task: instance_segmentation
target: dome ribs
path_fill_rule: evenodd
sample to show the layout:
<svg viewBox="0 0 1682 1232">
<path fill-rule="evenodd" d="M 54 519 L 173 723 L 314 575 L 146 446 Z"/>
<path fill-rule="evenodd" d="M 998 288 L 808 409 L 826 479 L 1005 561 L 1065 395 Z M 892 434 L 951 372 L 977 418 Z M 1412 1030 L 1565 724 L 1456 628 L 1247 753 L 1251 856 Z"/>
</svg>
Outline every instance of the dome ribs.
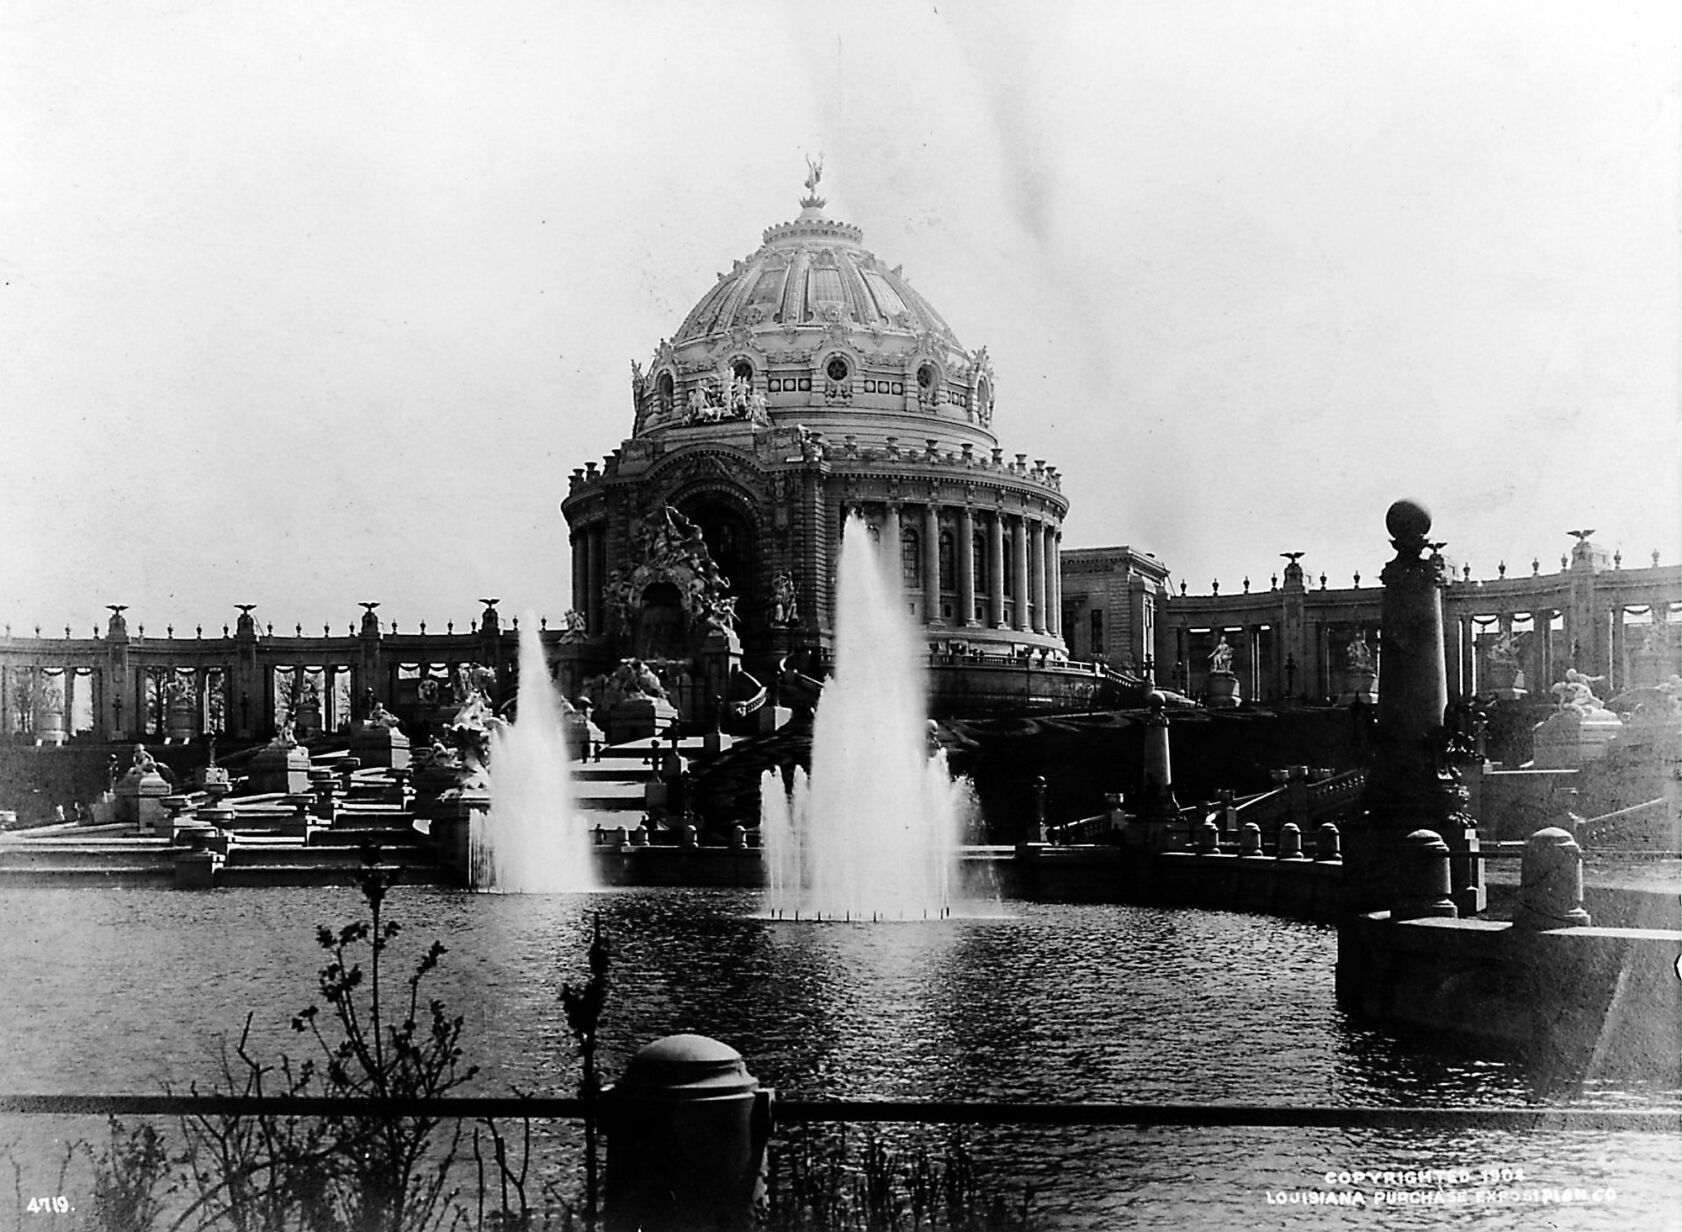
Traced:
<svg viewBox="0 0 1682 1232">
<path fill-rule="evenodd" d="M 867 326 L 879 319 L 873 299 L 860 273 L 857 262 L 843 259 L 837 262 L 841 275 L 845 296 L 854 320 Z"/>
<path fill-rule="evenodd" d="M 801 249 L 793 254 L 784 288 L 780 319 L 784 324 L 799 324 L 805 321 L 805 302 L 809 253 Z"/>
</svg>

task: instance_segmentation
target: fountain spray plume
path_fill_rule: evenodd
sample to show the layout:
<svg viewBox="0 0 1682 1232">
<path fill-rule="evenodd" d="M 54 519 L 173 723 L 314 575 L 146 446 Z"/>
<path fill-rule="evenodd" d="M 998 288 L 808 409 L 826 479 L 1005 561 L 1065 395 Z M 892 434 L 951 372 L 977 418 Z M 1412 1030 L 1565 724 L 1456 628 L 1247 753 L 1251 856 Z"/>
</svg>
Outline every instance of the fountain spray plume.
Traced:
<svg viewBox="0 0 1682 1232">
<path fill-rule="evenodd" d="M 472 846 L 473 882 L 476 888 L 508 893 L 544 893 L 588 890 L 596 887 L 587 825 L 573 813 L 570 759 L 566 741 L 565 703 L 551 679 L 537 619 L 528 611 L 520 625 L 518 706 L 515 721 L 496 729 L 491 735 L 489 766 L 491 809 Z"/>
<path fill-rule="evenodd" d="M 906 616 L 896 561 L 886 565 L 879 557 L 863 520 L 854 516 L 844 530 L 838 577 L 835 673 L 824 687 L 814 718 L 811 774 L 797 769 L 788 789 L 774 770 L 762 779 L 761 834 L 766 853 L 769 909 L 774 916 L 809 916 L 842 920 L 943 918 L 951 898 L 966 785 L 952 782 L 943 753 L 929 754 L 922 641 Z"/>
</svg>

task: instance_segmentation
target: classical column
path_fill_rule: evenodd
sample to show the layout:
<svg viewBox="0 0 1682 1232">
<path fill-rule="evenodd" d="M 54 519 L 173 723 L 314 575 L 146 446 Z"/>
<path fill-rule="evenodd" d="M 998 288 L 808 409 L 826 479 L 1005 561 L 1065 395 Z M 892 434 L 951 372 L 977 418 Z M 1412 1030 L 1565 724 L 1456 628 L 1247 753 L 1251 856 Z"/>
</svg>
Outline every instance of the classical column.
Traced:
<svg viewBox="0 0 1682 1232">
<path fill-rule="evenodd" d="M 1043 521 L 1035 520 L 1031 523 L 1029 535 L 1030 583 L 1032 588 L 1033 606 L 1030 616 L 1032 631 L 1044 635 L 1048 630 L 1045 615 L 1047 595 L 1046 570 L 1045 527 Z"/>
<path fill-rule="evenodd" d="M 923 569 L 924 601 L 924 624 L 932 626 L 944 624 L 941 606 L 939 545 L 939 505 L 931 501 L 925 508 L 923 537 L 924 541 Z"/>
<path fill-rule="evenodd" d="M 903 550 L 900 505 L 895 502 L 885 503 L 881 534 L 882 538 L 881 551 L 882 558 L 889 571 L 889 584 L 897 594 L 903 589 Z"/>
<path fill-rule="evenodd" d="M 1467 621 L 1465 616 L 1457 616 L 1454 621 L 1454 629 L 1452 637 L 1445 635 L 1445 652 L 1446 656 L 1445 669 L 1449 686 L 1452 691 L 1462 696 L 1467 694 L 1465 654 L 1466 628 Z"/>
<path fill-rule="evenodd" d="M 959 616 L 962 627 L 976 627 L 978 623 L 975 610 L 974 547 L 974 517 L 972 507 L 967 504 L 961 507 L 957 548 L 958 554 Z"/>
<path fill-rule="evenodd" d="M 1608 674 L 1607 689 L 1608 697 L 1628 687 L 1630 674 L 1627 653 L 1627 628 L 1624 618 L 1624 609 L 1621 605 L 1612 609 L 1612 649 L 1610 663 L 1611 670 Z"/>
<path fill-rule="evenodd" d="M 1064 634 L 1061 622 L 1062 612 L 1062 593 L 1060 567 L 1061 533 L 1060 528 L 1048 527 L 1046 540 L 1047 546 L 1046 571 L 1048 586 L 1047 630 L 1055 636 L 1060 637 Z"/>
<path fill-rule="evenodd" d="M 1013 522 L 1012 533 L 1014 576 L 1014 616 L 1012 627 L 1018 631 L 1027 631 L 1031 597 L 1029 593 L 1029 570 L 1026 521 L 1026 516 L 1017 516 Z"/>
<path fill-rule="evenodd" d="M 587 610 L 588 585 L 587 580 L 587 537 L 583 529 L 575 529 L 571 537 L 571 570 L 572 578 L 571 609 L 581 613 Z"/>
<path fill-rule="evenodd" d="M 583 537 L 586 565 L 586 620 L 588 632 L 592 635 L 599 635 L 604 632 L 603 575 L 603 529 L 600 523 L 590 523 L 585 528 Z"/>
<path fill-rule="evenodd" d="M 996 629 L 1006 628 L 1004 617 L 1004 563 L 1003 540 L 1003 513 L 996 509 L 989 513 L 988 531 L 990 610 L 991 626 Z"/>
<path fill-rule="evenodd" d="M 1242 695 L 1253 701 L 1259 696 L 1259 681 L 1257 647 L 1257 632 L 1254 625 L 1246 623 L 1240 626 L 1240 647 L 1243 658 L 1241 664 L 1235 662 L 1241 682 Z"/>
<path fill-rule="evenodd" d="M 1539 640 L 1538 672 L 1540 679 L 1531 684 L 1531 692 L 1541 691 L 1545 695 L 1553 682 L 1552 624 L 1553 616 L 1552 608 L 1533 613 L 1533 627 Z"/>
</svg>

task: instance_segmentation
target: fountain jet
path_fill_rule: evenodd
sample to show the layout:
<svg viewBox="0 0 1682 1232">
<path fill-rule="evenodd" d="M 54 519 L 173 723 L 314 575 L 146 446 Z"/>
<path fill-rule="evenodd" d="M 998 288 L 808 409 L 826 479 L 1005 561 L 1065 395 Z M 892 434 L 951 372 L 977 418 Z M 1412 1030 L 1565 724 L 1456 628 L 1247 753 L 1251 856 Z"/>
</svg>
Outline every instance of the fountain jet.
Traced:
<svg viewBox="0 0 1682 1232">
<path fill-rule="evenodd" d="M 586 824 L 573 815 L 570 759 L 566 743 L 562 700 L 551 680 L 537 619 L 528 611 L 520 625 L 518 710 L 515 722 L 493 729 L 490 740 L 489 770 L 491 806 L 483 825 L 475 828 L 472 852 L 472 884 L 478 889 L 504 893 L 552 893 L 595 889 L 596 885 Z"/>
<path fill-rule="evenodd" d="M 811 774 L 797 769 L 788 788 L 775 770 L 762 779 L 761 830 L 767 869 L 767 906 L 772 917 L 847 920 L 943 918 L 950 912 L 961 831 L 970 795 L 967 781 L 953 782 L 942 751 L 929 752 L 921 642 L 906 616 L 895 559 L 889 567 L 880 560 L 863 521 L 855 515 L 845 526 L 838 577 L 835 673 L 822 692 L 814 718 Z"/>
</svg>

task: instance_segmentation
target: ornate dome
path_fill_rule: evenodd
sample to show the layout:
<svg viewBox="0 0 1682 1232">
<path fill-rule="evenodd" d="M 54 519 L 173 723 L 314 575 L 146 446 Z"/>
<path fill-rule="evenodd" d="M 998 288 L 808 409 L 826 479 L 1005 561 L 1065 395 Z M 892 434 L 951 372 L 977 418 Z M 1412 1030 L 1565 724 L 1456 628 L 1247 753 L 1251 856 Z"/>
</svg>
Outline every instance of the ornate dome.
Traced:
<svg viewBox="0 0 1682 1232">
<path fill-rule="evenodd" d="M 992 449 L 993 372 L 985 347 L 971 353 L 962 346 L 939 313 L 907 283 L 898 267 L 888 268 L 863 246 L 861 228 L 827 218 L 814 189 L 822 168 L 814 163 L 798 218 L 766 228 L 760 249 L 734 264 L 696 304 L 672 339 L 660 341 L 646 374 L 640 364 L 631 365 L 637 436 L 747 421 L 762 427 L 799 425 L 814 433 L 834 432 L 866 445 L 895 439 L 936 440 L 946 449 Z"/>
<path fill-rule="evenodd" d="M 798 219 L 766 228 L 760 249 L 736 263 L 693 308 L 672 340 L 675 345 L 728 332 L 734 327 L 819 326 L 841 323 L 871 331 L 881 330 L 911 335 L 933 333 L 955 348 L 961 346 L 940 314 L 904 280 L 899 267 L 888 268 L 862 246 L 862 229 L 826 218 L 821 203 L 808 198 Z"/>
</svg>

